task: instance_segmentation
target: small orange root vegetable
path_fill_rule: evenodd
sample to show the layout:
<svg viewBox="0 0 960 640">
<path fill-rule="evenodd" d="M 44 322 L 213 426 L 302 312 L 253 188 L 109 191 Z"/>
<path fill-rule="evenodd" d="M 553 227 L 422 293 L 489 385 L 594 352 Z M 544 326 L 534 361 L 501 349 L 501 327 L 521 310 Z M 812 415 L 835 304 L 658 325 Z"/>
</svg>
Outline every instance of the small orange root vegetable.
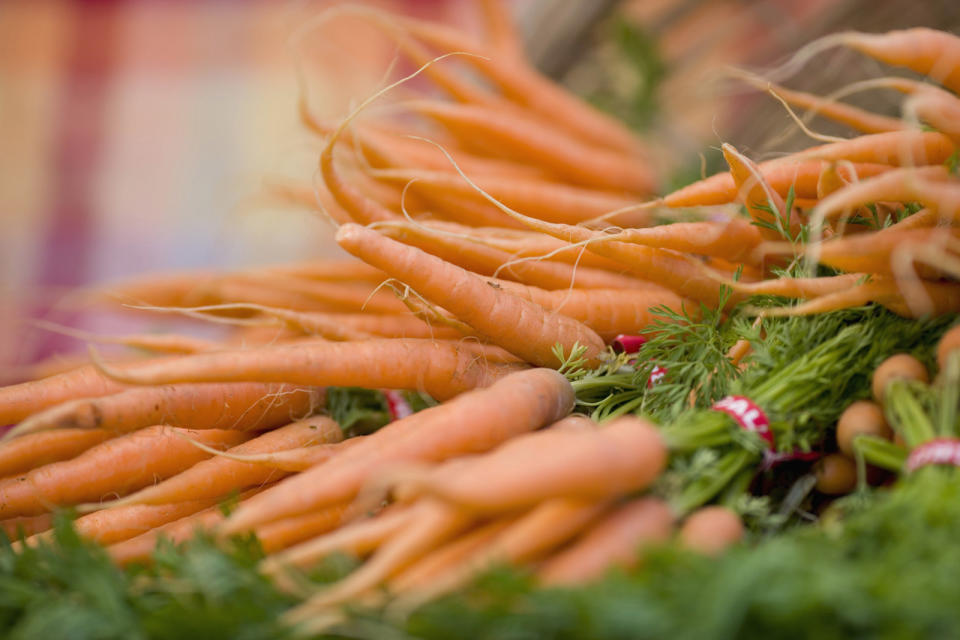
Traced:
<svg viewBox="0 0 960 640">
<path fill-rule="evenodd" d="M 929 77 L 956 92 L 960 90 L 960 38 L 953 34 L 938 30 L 920 27 L 877 34 L 849 32 L 834 36 L 844 45 L 888 64 L 906 67 L 918 73 Z"/>
<path fill-rule="evenodd" d="M 274 489 L 241 506 L 221 529 L 225 535 L 245 531 L 262 523 L 299 514 L 323 506 L 352 499 L 376 472 L 388 464 L 439 461 L 467 454 L 487 451 L 511 438 L 552 423 L 567 415 L 573 408 L 573 390 L 563 375 L 548 369 L 533 369 L 506 376 L 489 387 L 464 394 L 449 402 L 430 408 L 389 424 L 332 460 L 285 480 Z"/>
<path fill-rule="evenodd" d="M 538 571 L 538 577 L 541 583 L 548 586 L 580 584 L 600 578 L 605 571 L 614 566 L 625 567 L 634 567 L 640 558 L 641 546 L 665 542 L 674 531 L 674 515 L 666 503 L 656 498 L 640 498 L 621 506 L 594 525 L 569 547 L 549 559 Z"/>
<path fill-rule="evenodd" d="M 277 384 L 245 383 L 220 384 L 185 384 L 131 389 L 105 397 L 74 400 L 36 414 L 13 429 L 9 436 L 59 428 L 102 429 L 114 433 L 127 433 L 143 427 L 162 423 L 172 427 L 250 430 L 268 429 L 310 414 L 324 404 L 325 389 Z"/>
<path fill-rule="evenodd" d="M 714 556 L 720 554 L 730 546 L 740 541 L 744 534 L 743 524 L 739 516 L 728 508 L 720 506 L 708 506 L 700 509 L 689 516 L 683 524 L 679 533 L 680 542 L 685 547 L 702 554 Z"/>
<path fill-rule="evenodd" d="M 822 457 L 814 466 L 814 471 L 816 478 L 815 488 L 820 492 L 829 495 L 839 495 L 848 494 L 856 488 L 857 480 L 857 470 L 855 462 L 844 455 L 835 453 Z"/>
<path fill-rule="evenodd" d="M 496 450 L 468 461 L 456 460 L 411 480 L 420 494 L 433 496 L 472 512 L 497 513 L 526 508 L 548 499 L 561 497 L 602 499 L 644 489 L 658 477 L 666 464 L 667 451 L 658 430 L 648 422 L 631 416 L 620 418 L 604 426 L 588 430 L 544 430 L 509 441 Z"/>
<path fill-rule="evenodd" d="M 372 230 L 354 225 L 342 225 L 335 238 L 343 248 L 370 264 L 374 265 L 407 284 L 429 300 L 441 306 L 496 344 L 526 361 L 541 366 L 557 366 L 559 362 L 552 350 L 556 344 L 562 345 L 565 353 L 570 353 L 576 343 L 586 348 L 585 357 L 593 363 L 604 347 L 602 339 L 582 323 L 562 315 L 552 317 L 539 306 L 493 287 L 480 277 L 420 250 L 389 239 Z"/>
<path fill-rule="evenodd" d="M 23 475 L 0 481 L 0 514 L 4 517 L 40 514 L 55 507 L 100 500 L 106 495 L 122 495 L 141 488 L 160 478 L 170 477 L 211 455 L 192 446 L 183 436 L 198 440 L 210 446 L 229 447 L 249 438 L 241 432 L 216 430 L 195 431 L 155 426 L 96 445 L 76 458 L 39 467 Z"/>
<path fill-rule="evenodd" d="M 765 225 L 780 225 L 783 218 L 787 221 L 784 231 L 788 231 L 790 238 L 797 238 L 802 221 L 795 212 L 786 210 L 786 205 L 784 199 L 765 182 L 756 164 L 751 161 L 729 144 L 723 143 L 722 148 L 724 157 L 728 164 L 738 191 L 737 200 L 745 205 L 750 216 L 758 226 L 759 235 L 768 240 L 778 240 L 783 237 L 778 230 L 769 228 Z M 764 207 L 771 209 L 777 213 L 766 211 Z"/>
<path fill-rule="evenodd" d="M 0 442 L 0 478 L 52 463 L 72 458 L 81 453 L 113 436 L 111 432 L 101 429 L 59 429 L 42 433 L 31 434 L 20 438 Z"/>
<path fill-rule="evenodd" d="M 890 382 L 896 379 L 915 380 L 925 383 L 929 382 L 929 375 L 925 366 L 916 358 L 909 354 L 903 353 L 892 356 L 879 365 L 873 374 L 871 387 L 874 399 L 882 403 L 885 391 Z"/>
<path fill-rule="evenodd" d="M 939 368 L 942 372 L 946 368 L 948 360 L 951 354 L 960 350 L 960 325 L 957 325 L 945 332 L 938 343 L 937 352 L 937 360 Z"/>
<path fill-rule="evenodd" d="M 857 436 L 863 434 L 871 435 L 889 440 L 893 437 L 893 431 L 887 423 L 882 408 L 874 402 L 866 401 L 858 401 L 851 404 L 841 415 L 836 426 L 836 438 L 838 447 L 842 453 L 851 458 L 854 456 L 854 441 Z"/>
<path fill-rule="evenodd" d="M 444 400 L 467 390 L 487 385 L 508 371 L 485 363 L 476 348 L 467 343 L 463 344 L 411 339 L 382 339 L 357 342 L 330 342 L 287 345 L 186 356 L 156 365 L 126 366 L 122 369 L 100 365 L 109 376 L 132 383 L 153 385 L 182 382 L 206 382 L 249 381 L 422 390 L 437 399 Z"/>
</svg>

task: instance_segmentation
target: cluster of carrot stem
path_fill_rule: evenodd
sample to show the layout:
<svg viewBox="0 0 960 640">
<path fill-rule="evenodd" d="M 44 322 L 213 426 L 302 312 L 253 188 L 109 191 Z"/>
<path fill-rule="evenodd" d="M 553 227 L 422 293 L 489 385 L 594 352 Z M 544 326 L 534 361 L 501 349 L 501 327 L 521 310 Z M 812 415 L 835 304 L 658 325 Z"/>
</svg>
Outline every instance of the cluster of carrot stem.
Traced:
<svg viewBox="0 0 960 640">
<path fill-rule="evenodd" d="M 185 542 L 199 528 L 224 536 L 253 532 L 269 556 L 262 567 L 290 589 L 305 589 L 292 571 L 337 550 L 370 558 L 345 580 L 314 594 L 288 615 L 291 623 L 324 625 L 344 601 L 378 602 L 387 588 L 408 606 L 456 588 L 498 561 L 531 566 L 547 585 L 591 579 L 611 565 L 634 563 L 638 544 L 671 538 L 677 517 L 663 501 L 643 494 L 667 464 L 668 451 L 656 426 L 630 416 L 601 425 L 571 414 L 575 393 L 557 369 L 574 352 L 590 367 L 613 361 L 607 346 L 617 335 L 643 333 L 656 306 L 695 316 L 703 306 L 731 310 L 754 294 L 806 300 L 764 313 L 814 313 L 873 302 L 909 316 L 960 311 L 960 184 L 947 165 L 959 145 L 960 65 L 945 67 L 940 60 L 960 60 L 960 38 L 920 29 L 872 36 L 845 33 L 829 41 L 938 79 L 944 86 L 901 80 L 875 83 L 908 93 L 907 114 L 939 130 L 921 132 L 910 119 L 879 118 L 840 103 L 774 87 L 782 98 L 864 132 L 758 165 L 728 144 L 722 150 L 731 169 L 652 201 L 660 180 L 654 160 L 635 135 L 540 75 L 527 61 L 503 5 L 484 0 L 484 38 L 434 23 L 357 7 L 334 8 L 323 19 L 360 18 L 381 31 L 430 83 L 424 94 L 400 101 L 384 116 L 364 103 L 340 123 L 323 122 L 302 102 L 301 121 L 323 141 L 316 184 L 273 180 L 272 194 L 318 207 L 337 224 L 336 241 L 353 259 L 321 260 L 233 272 L 157 275 L 80 293 L 73 301 L 145 314 L 173 313 L 224 326 L 220 340 L 168 334 L 108 338 L 139 349 L 139 355 L 35 367 L 25 382 L 0 388 L 0 424 L 15 424 L 0 446 L 0 526 L 29 545 L 46 539 L 55 508 L 75 507 L 79 533 L 104 544 L 119 564 L 147 560 L 159 537 Z M 395 421 L 373 434 L 348 438 L 323 410 L 326 386 L 421 390 L 440 404 Z M 712 552 L 739 538 L 742 528 L 735 514 L 710 508 L 688 518 L 680 535 L 693 547 Z M 704 221 L 653 225 L 680 209 L 704 208 Z M 795 277 L 801 264 L 833 268 L 836 275 Z M 227 495 L 235 498 L 230 514 L 218 506 Z"/>
</svg>

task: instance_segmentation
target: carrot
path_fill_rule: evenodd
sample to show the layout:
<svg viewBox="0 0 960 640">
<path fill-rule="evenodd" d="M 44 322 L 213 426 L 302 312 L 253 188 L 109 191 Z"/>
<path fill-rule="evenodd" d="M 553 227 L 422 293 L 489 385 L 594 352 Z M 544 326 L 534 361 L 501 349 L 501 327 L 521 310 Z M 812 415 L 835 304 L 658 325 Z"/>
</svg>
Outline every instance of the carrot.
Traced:
<svg viewBox="0 0 960 640">
<path fill-rule="evenodd" d="M 629 567 L 635 566 L 639 558 L 640 547 L 665 542 L 674 531 L 674 515 L 666 503 L 656 498 L 640 498 L 621 506 L 594 525 L 569 547 L 549 559 L 538 571 L 539 582 L 549 586 L 577 584 L 597 579 L 612 566 Z"/>
<path fill-rule="evenodd" d="M 740 217 L 732 217 L 721 222 L 698 222 L 686 223 L 680 222 L 643 229 L 611 230 L 617 241 L 657 248 L 702 255 L 720 257 L 735 263 L 756 263 L 754 251 L 762 239 L 760 231 L 750 221 Z"/>
<path fill-rule="evenodd" d="M 707 506 L 696 511 L 687 518 L 680 529 L 679 538 L 683 546 L 699 553 L 707 555 L 718 555 L 730 546 L 740 541 L 745 533 L 740 516 L 726 507 L 718 506 Z"/>
<path fill-rule="evenodd" d="M 792 158 L 800 160 L 817 159 L 832 161 L 844 160 L 855 163 L 870 163 L 906 167 L 944 164 L 957 148 L 948 137 L 936 132 L 922 132 L 907 130 L 903 131 L 881 133 L 861 136 L 847 140 L 814 147 L 781 159 Z"/>
<path fill-rule="evenodd" d="M 599 499 L 644 489 L 658 477 L 666 464 L 667 452 L 658 430 L 648 422 L 634 417 L 623 417 L 594 430 L 546 430 L 510 441 L 492 452 L 464 463 L 450 466 L 443 465 L 422 475 L 414 481 L 420 494 L 434 496 L 473 512 L 494 513 L 529 507 L 543 500 L 562 497 Z"/>
<path fill-rule="evenodd" d="M 105 344 L 114 344 L 136 349 L 161 353 L 193 353 L 212 350 L 221 347 L 219 342 L 178 334 L 132 334 L 115 336 L 111 335 L 102 335 L 71 328 L 40 320 L 34 320 L 32 324 L 43 329 L 71 337 L 80 340 Z"/>
<path fill-rule="evenodd" d="M 136 537 L 155 528 L 191 515 L 215 505 L 216 499 L 207 498 L 179 502 L 175 504 L 147 505 L 129 505 L 110 508 L 85 515 L 74 521 L 74 527 L 79 535 L 103 545 L 109 545 Z M 35 545 L 41 540 L 49 542 L 53 540 L 52 531 L 35 535 L 25 541 L 29 545 Z"/>
<path fill-rule="evenodd" d="M 332 259 L 312 260 L 264 266 L 256 270 L 260 273 L 281 275 L 312 280 L 335 281 L 365 281 L 375 284 L 380 282 L 386 277 L 382 272 L 360 261 L 350 258 Z"/>
<path fill-rule="evenodd" d="M 482 243 L 451 236 L 447 234 L 431 232 L 429 227 L 402 223 L 392 223 L 377 226 L 377 230 L 388 237 L 408 245 L 413 246 L 466 270 L 483 275 L 494 275 L 547 289 L 592 288 L 634 288 L 644 286 L 637 279 L 617 273 L 583 266 L 572 267 L 565 264 L 541 261 L 513 262 L 507 252 Z"/>
<path fill-rule="evenodd" d="M 894 231 L 891 227 L 882 231 L 850 237 L 835 238 L 821 244 L 817 250 L 818 263 L 843 271 L 893 274 L 894 268 L 891 258 L 895 250 L 904 250 L 911 246 L 922 246 L 950 239 L 956 240 L 960 239 L 960 229 L 946 229 L 940 228 L 904 230 L 898 229 Z M 921 266 L 917 268 L 917 273 L 926 278 L 934 278 L 942 276 L 938 270 Z"/>
<path fill-rule="evenodd" d="M 242 532 L 260 524 L 353 498 L 378 469 L 388 464 L 439 461 L 462 455 L 489 450 L 512 437 L 554 422 L 569 413 L 573 405 L 572 389 L 564 377 L 550 369 L 535 369 L 515 373 L 500 379 L 488 388 L 466 393 L 449 402 L 422 411 L 387 425 L 361 443 L 326 463 L 287 479 L 277 487 L 238 509 L 222 529 L 224 534 Z"/>
<path fill-rule="evenodd" d="M 161 538 L 174 543 L 184 543 L 199 531 L 209 530 L 225 519 L 224 511 L 220 505 L 215 505 L 165 524 L 131 538 L 109 545 L 106 550 L 114 562 L 122 566 L 134 563 L 149 563 L 152 552 Z M 240 497 L 240 503 L 264 489 L 258 488 L 243 493 Z"/>
<path fill-rule="evenodd" d="M 110 438 L 114 434 L 102 429 L 91 430 L 83 429 L 60 429 L 42 433 L 37 433 L 0 443 L 0 477 L 4 477 L 54 462 L 71 458 Z"/>
<path fill-rule="evenodd" d="M 226 457 L 215 456 L 202 461 L 162 482 L 152 485 L 114 502 L 108 506 L 135 504 L 160 505 L 198 499 L 213 499 L 220 498 L 235 490 L 277 481 L 285 475 L 267 467 L 237 461 Z M 254 454 L 286 450 L 318 443 L 339 442 L 343 437 L 341 428 L 329 418 L 319 416 L 302 422 L 297 422 L 263 434 L 227 450 L 226 454 Z"/>
<path fill-rule="evenodd" d="M 383 339 L 357 342 L 328 342 L 273 346 L 250 350 L 234 350 L 188 356 L 153 366 L 106 367 L 104 371 L 112 377 L 134 383 L 151 385 L 184 382 L 211 382 L 272 381 L 305 384 L 422 390 L 437 399 L 445 400 L 466 390 L 486 385 L 507 371 L 478 360 L 478 348 L 467 343 L 463 344 L 411 339 Z"/>
<path fill-rule="evenodd" d="M 396 22 L 416 37 L 444 51 L 464 51 L 475 55 L 464 59 L 500 88 L 506 96 L 535 113 L 537 117 L 565 130 L 581 140 L 619 152 L 632 155 L 640 154 L 641 145 L 634 135 L 621 123 L 583 102 L 541 75 L 528 64 L 509 55 L 500 59 L 487 57 L 485 47 L 475 42 L 459 31 L 405 17 L 394 17 Z"/>
<path fill-rule="evenodd" d="M 22 536 L 25 538 L 32 536 L 52 528 L 54 519 L 53 513 L 46 513 L 37 516 L 21 517 L 17 517 L 0 520 L 0 529 L 10 540 L 17 540 Z"/>
<path fill-rule="evenodd" d="M 918 93 L 907 100 L 905 107 L 907 113 L 913 113 L 919 118 L 933 126 L 942 133 L 950 138 L 955 144 L 960 145 L 960 101 L 956 96 L 940 90 L 931 88 Z"/>
<path fill-rule="evenodd" d="M 573 183 L 601 189 L 639 193 L 648 193 L 654 190 L 656 180 L 648 167 L 621 153 L 588 146 L 531 117 L 499 112 L 481 106 L 448 104 L 436 101 L 419 100 L 405 103 L 410 109 L 443 125 L 467 148 L 545 167 L 558 176 Z"/>
<path fill-rule="evenodd" d="M 782 232 L 789 232 L 789 238 L 798 238 L 802 220 L 792 211 L 786 210 L 786 203 L 764 180 L 759 170 L 755 164 L 736 150 L 732 145 L 725 143 L 722 146 L 723 155 L 729 166 L 738 191 L 737 199 L 745 205 L 750 216 L 758 226 L 760 235 L 767 240 L 776 240 L 782 238 Z"/>
<path fill-rule="evenodd" d="M 370 552 L 410 522 L 412 511 L 409 507 L 392 506 L 373 517 L 354 521 L 330 532 L 294 546 L 261 561 L 259 570 L 266 575 L 279 578 L 290 567 L 306 567 L 334 552 L 339 552 L 360 556 Z M 287 522 L 280 519 L 277 523 Z M 340 505 L 329 508 L 340 508 Z"/>
<path fill-rule="evenodd" d="M 435 546 L 451 539 L 472 524 L 473 518 L 469 513 L 439 501 L 423 500 L 412 506 L 409 519 L 404 526 L 382 544 L 373 556 L 363 565 L 348 576 L 284 614 L 284 621 L 294 625 L 310 617 L 314 612 L 346 601 L 375 587 L 397 572 L 428 553 Z"/>
<path fill-rule="evenodd" d="M 836 438 L 838 447 L 842 453 L 851 458 L 854 456 L 854 441 L 857 435 L 866 434 L 890 440 L 892 439 L 893 433 L 885 418 L 881 407 L 873 402 L 867 401 L 859 401 L 852 403 L 841 415 L 836 426 Z"/>
<path fill-rule="evenodd" d="M 37 412 L 60 403 L 78 398 L 106 396 L 123 390 L 125 386 L 105 377 L 90 364 L 51 377 L 8 386 L 0 388 L 0 424 L 16 423 Z"/>
<path fill-rule="evenodd" d="M 5 517 L 40 514 L 55 506 L 63 506 L 99 500 L 108 494 L 121 495 L 143 487 L 160 478 L 170 477 L 210 455 L 192 446 L 183 436 L 211 445 L 228 447 L 247 438 L 245 434 L 234 431 L 211 430 L 197 431 L 154 426 L 97 445 L 72 460 L 57 462 L 37 468 L 23 475 L 0 481 L 0 516 Z"/>
<path fill-rule="evenodd" d="M 266 554 L 271 554 L 335 529 L 340 526 L 348 508 L 346 504 L 330 506 L 314 512 L 277 521 L 256 528 L 254 532 Z"/>
<path fill-rule="evenodd" d="M 875 400 L 882 403 L 886 389 L 892 380 L 899 379 L 915 380 L 925 383 L 929 382 L 929 375 L 925 366 L 918 359 L 911 355 L 903 353 L 892 356 L 885 360 L 874 372 L 871 385 L 872 394 Z"/>
<path fill-rule="evenodd" d="M 143 427 L 162 423 L 173 427 L 248 430 L 268 429 L 311 413 L 324 404 L 325 390 L 321 388 L 259 383 L 229 383 L 225 384 L 188 384 L 132 389 L 104 397 L 73 400 L 34 415 L 13 429 L 10 436 L 57 428 L 101 429 L 114 433 L 126 433 Z"/>
<path fill-rule="evenodd" d="M 833 453 L 822 457 L 814 466 L 814 472 L 816 479 L 815 487 L 818 491 L 827 495 L 841 495 L 850 493 L 856 488 L 857 480 L 857 472 L 856 465 L 853 460 L 842 454 Z"/>
<path fill-rule="evenodd" d="M 880 34 L 872 34 L 852 32 L 837 34 L 836 38 L 846 46 L 861 52 L 885 63 L 906 67 L 918 73 L 929 76 L 955 92 L 960 90 L 960 38 L 947 32 L 921 27 L 892 31 Z"/>
<path fill-rule="evenodd" d="M 430 553 L 404 570 L 387 582 L 387 590 L 393 594 L 398 594 L 428 588 L 431 583 L 439 577 L 455 569 L 485 547 L 489 546 L 500 533 L 514 522 L 515 518 L 502 518 L 478 527 Z"/>
<path fill-rule="evenodd" d="M 481 0 L 480 4 L 486 27 L 486 38 L 499 56 L 524 59 L 524 52 L 522 38 L 514 22 L 508 5 L 502 0 Z"/>
<path fill-rule="evenodd" d="M 406 283 L 428 299 L 444 308 L 498 345 L 528 362 L 542 366 L 556 366 L 558 361 L 553 349 L 556 344 L 562 345 L 565 353 L 570 353 L 576 343 L 587 348 L 584 357 L 593 362 L 605 346 L 599 336 L 585 325 L 565 316 L 551 317 L 537 305 L 489 286 L 483 279 L 463 269 L 416 249 L 391 240 L 374 231 L 355 225 L 342 225 L 336 235 L 337 241 L 344 249 Z M 398 385 L 380 385 L 396 389 Z"/>
<path fill-rule="evenodd" d="M 793 187 L 797 199 L 818 197 L 816 187 L 820 175 L 827 162 L 820 160 L 809 160 L 803 161 L 793 158 L 789 160 L 779 159 L 758 164 L 757 168 L 764 179 L 781 197 L 786 197 L 789 188 Z M 730 172 L 722 172 L 686 186 L 663 197 L 662 201 L 665 206 L 674 208 L 726 204 L 734 201 L 737 193 L 737 187 Z M 889 164 L 853 163 L 858 176 L 862 178 L 880 174 L 890 169 Z"/>
<path fill-rule="evenodd" d="M 510 207 L 547 221 L 575 224 L 634 205 L 635 201 L 606 192 L 588 189 L 540 179 L 520 178 L 510 175 L 476 176 L 475 181 L 487 192 Z M 445 204 L 462 199 L 478 203 L 484 202 L 470 186 L 457 176 L 449 172 L 408 170 L 376 171 L 377 178 L 403 182 L 409 184 L 408 190 L 438 204 Z M 627 218 L 627 214 L 620 214 L 634 226 L 647 226 L 652 220 L 651 214 L 644 209 Z M 514 222 L 495 209 L 491 209 L 495 214 L 494 219 L 507 221 L 512 227 Z"/>
<path fill-rule="evenodd" d="M 564 498 L 557 498 L 540 504 L 516 520 L 489 545 L 464 563 L 441 576 L 437 576 L 429 586 L 397 602 L 396 608 L 408 610 L 413 606 L 458 588 L 482 572 L 495 565 L 504 563 L 518 565 L 537 560 L 573 538 L 604 512 L 608 504 Z"/>
</svg>

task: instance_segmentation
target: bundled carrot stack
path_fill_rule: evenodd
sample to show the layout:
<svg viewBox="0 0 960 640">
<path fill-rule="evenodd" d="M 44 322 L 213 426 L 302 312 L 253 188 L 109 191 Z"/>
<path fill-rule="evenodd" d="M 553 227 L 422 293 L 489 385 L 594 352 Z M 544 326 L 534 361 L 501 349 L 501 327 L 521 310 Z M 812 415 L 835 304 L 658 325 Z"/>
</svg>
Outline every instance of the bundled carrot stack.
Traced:
<svg viewBox="0 0 960 640">
<path fill-rule="evenodd" d="M 616 123 L 554 86 L 526 62 L 499 2 L 481 3 L 490 28 L 485 42 L 446 27 L 360 8 L 332 9 L 327 20 L 349 12 L 378 27 L 431 82 L 428 95 L 390 105 L 403 119 L 368 117 L 371 98 L 341 123 L 318 122 L 302 103 L 303 122 L 325 138 L 317 185 L 272 183 L 278 195 L 318 202 L 337 224 L 336 241 L 357 260 L 320 261 L 227 274 L 188 274 L 145 278 L 78 296 L 85 304 L 135 303 L 143 313 L 176 313 L 226 325 L 224 339 L 199 341 L 190 336 L 110 338 L 154 352 L 146 357 L 104 360 L 0 389 L 0 423 L 18 423 L 0 446 L 0 516 L 4 529 L 43 536 L 55 508 L 73 506 L 87 513 L 76 522 L 82 534 L 105 543 L 118 563 L 147 560 L 159 536 L 184 541 L 199 527 L 225 535 L 255 532 L 268 553 L 303 543 L 265 563 L 274 575 L 336 549 L 373 555 L 358 571 L 289 615 L 302 622 L 350 598 L 374 598 L 379 586 L 420 598 L 454 588 L 494 562 L 534 563 L 547 584 L 592 577 L 610 564 L 633 561 L 637 543 L 671 536 L 675 515 L 662 502 L 642 495 L 666 465 L 667 452 L 659 431 L 635 417 L 600 425 L 568 416 L 576 403 L 571 385 L 557 370 L 575 355 L 585 367 L 621 366 L 606 346 L 619 334 L 640 334 L 657 306 L 694 316 L 705 306 L 730 308 L 758 292 L 811 300 L 789 311 L 803 313 L 874 301 L 906 314 L 960 310 L 953 194 L 959 185 L 943 165 L 956 151 L 947 122 L 942 133 L 896 130 L 833 143 L 759 166 L 725 146 L 731 170 L 645 205 L 636 203 L 656 190 L 658 178 L 639 141 Z M 374 434 L 349 438 L 322 412 L 326 387 L 424 391 L 440 404 L 394 421 Z M 681 535 L 693 547 L 712 552 L 740 536 L 737 516 L 713 509 L 690 517 Z M 686 207 L 743 203 L 750 214 L 654 227 L 656 207 Z M 849 273 L 819 278 L 769 278 L 792 258 L 815 253 L 821 263 Z M 876 229 L 846 238 L 854 225 L 837 212 L 876 203 Z M 901 250 L 917 271 L 905 281 L 897 266 Z M 231 494 L 238 502 L 228 516 L 216 505 Z M 952 36 L 942 46 L 960 47 Z"/>
</svg>

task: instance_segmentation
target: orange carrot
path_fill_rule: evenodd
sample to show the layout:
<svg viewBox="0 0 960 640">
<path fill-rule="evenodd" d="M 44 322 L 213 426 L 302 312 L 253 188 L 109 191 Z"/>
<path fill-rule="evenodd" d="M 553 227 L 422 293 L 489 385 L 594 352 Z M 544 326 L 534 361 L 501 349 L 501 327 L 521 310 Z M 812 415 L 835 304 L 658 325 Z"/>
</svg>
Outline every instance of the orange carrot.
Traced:
<svg viewBox="0 0 960 640">
<path fill-rule="evenodd" d="M 105 397 L 80 399 L 68 402 L 34 415 L 13 429 L 10 436 L 57 428 L 101 429 L 114 433 L 125 433 L 147 426 L 163 423 L 175 427 L 248 430 L 268 429 L 309 414 L 323 405 L 325 397 L 324 388 L 254 383 L 229 383 L 225 384 L 188 384 L 132 389 Z"/>
<path fill-rule="evenodd" d="M 949 185 L 947 168 L 938 164 L 932 167 L 906 168 L 890 171 L 881 175 L 853 184 L 834 192 L 820 202 L 811 214 L 811 219 L 815 221 L 821 216 L 826 219 L 832 219 L 837 215 L 855 208 L 880 201 L 888 201 L 911 202 L 916 200 L 928 204 L 932 201 L 928 193 L 942 184 Z"/>
<path fill-rule="evenodd" d="M 265 552 L 271 554 L 333 530 L 340 526 L 349 505 L 343 504 L 325 508 L 315 512 L 276 521 L 256 528 L 254 532 Z"/>
<path fill-rule="evenodd" d="M 277 481 L 286 474 L 264 466 L 240 462 L 227 457 L 215 456 L 197 463 L 184 471 L 114 502 L 110 506 L 133 504 L 160 505 L 188 500 L 221 498 L 235 490 Z M 243 455 L 286 450 L 318 443 L 339 442 L 343 436 L 341 428 L 332 419 L 318 416 L 301 422 L 297 422 L 261 435 L 229 449 L 224 453 Z"/>
<path fill-rule="evenodd" d="M 355 225 L 342 225 L 335 238 L 341 247 L 367 262 L 376 266 L 409 285 L 429 300 L 441 306 L 496 344 L 526 361 L 540 366 L 556 366 L 558 361 L 553 349 L 556 344 L 562 345 L 565 353 L 570 353 L 576 343 L 587 348 L 584 357 L 593 362 L 605 346 L 599 336 L 585 325 L 565 316 L 550 317 L 537 305 L 490 286 L 481 278 L 463 269 L 416 249 L 391 240 L 372 230 Z"/>
<path fill-rule="evenodd" d="M 949 137 L 955 144 L 960 145 L 960 100 L 956 96 L 945 91 L 929 88 L 909 98 L 904 108 L 908 113 L 913 112 L 919 118 L 930 124 Z"/>
<path fill-rule="evenodd" d="M 236 350 L 188 356 L 153 366 L 107 367 L 103 370 L 112 377 L 139 384 L 163 384 L 181 382 L 271 381 L 323 385 L 422 390 L 437 399 L 444 400 L 467 390 L 487 385 L 507 370 L 488 365 L 480 358 L 477 347 L 468 343 L 455 343 L 410 339 L 383 339 L 358 342 L 327 342 L 265 347 L 253 350 Z"/>
<path fill-rule="evenodd" d="M 301 543 L 262 561 L 260 565 L 261 572 L 268 576 L 279 577 L 290 567 L 307 567 L 331 553 L 337 552 L 360 556 L 369 553 L 410 522 L 412 510 L 406 506 L 392 506 L 373 517 L 354 521 L 330 532 Z M 278 524 L 287 520 L 278 520 Z M 341 506 L 328 507 L 334 509 Z"/>
<path fill-rule="evenodd" d="M 125 386 L 103 376 L 93 366 L 87 365 L 51 377 L 8 386 L 0 388 L 0 424 L 8 424 L 17 422 L 36 412 L 69 400 L 79 398 L 104 396 L 122 391 Z"/>
<path fill-rule="evenodd" d="M 39 467 L 23 475 L 0 481 L 0 515 L 7 517 L 38 514 L 55 507 L 99 500 L 108 495 L 121 495 L 143 487 L 160 478 L 169 477 L 208 457 L 207 453 L 192 446 L 184 436 L 212 446 L 228 447 L 249 437 L 240 432 L 217 430 L 196 431 L 155 426 L 96 445 L 76 458 Z"/>
<path fill-rule="evenodd" d="M 477 149 L 484 153 L 501 156 L 546 167 L 560 177 L 577 184 L 602 189 L 640 193 L 648 193 L 654 190 L 656 180 L 647 166 L 621 153 L 588 146 L 531 117 L 507 113 L 500 113 L 485 107 L 469 105 L 456 105 L 434 101 L 421 100 L 405 103 L 416 113 L 437 121 L 444 126 L 469 149 Z"/>
<path fill-rule="evenodd" d="M 149 563 L 152 552 L 161 538 L 177 544 L 184 543 L 198 532 L 210 530 L 225 519 L 224 510 L 219 504 L 173 521 L 131 538 L 107 546 L 107 552 L 117 564 L 124 566 L 134 563 Z M 263 490 L 259 488 L 250 490 L 240 495 L 240 503 Z"/>
<path fill-rule="evenodd" d="M 60 429 L 42 433 L 37 433 L 0 443 L 0 477 L 4 477 L 54 462 L 71 458 L 110 438 L 114 434 L 102 429 L 91 430 L 83 429 Z"/>
<path fill-rule="evenodd" d="M 569 585 L 592 581 L 600 577 L 605 571 L 614 566 L 631 567 L 638 563 L 641 546 L 665 542 L 672 534 L 674 527 L 674 515 L 666 503 L 656 498 L 639 498 L 620 507 L 602 519 L 587 531 L 571 546 L 549 559 L 538 571 L 539 580 L 546 585 Z"/>
<path fill-rule="evenodd" d="M 46 513 L 37 516 L 21 517 L 17 517 L 0 520 L 0 530 L 11 540 L 17 540 L 21 535 L 25 538 L 32 536 L 52 528 L 54 519 L 53 513 Z"/>
<path fill-rule="evenodd" d="M 389 424 L 359 444 L 323 464 L 285 480 L 277 487 L 238 509 L 222 529 L 225 534 L 241 532 L 263 523 L 353 498 L 378 469 L 388 464 L 439 461 L 466 454 L 487 451 L 514 436 L 556 421 L 569 413 L 573 405 L 572 389 L 564 377 L 550 369 L 535 369 L 515 373 L 500 379 L 488 388 L 466 393 L 449 402 L 430 408 Z"/>
<path fill-rule="evenodd" d="M 738 190 L 737 200 L 745 205 L 750 216 L 758 226 L 760 236 L 769 240 L 777 240 L 783 237 L 782 232 L 789 232 L 789 238 L 798 238 L 802 221 L 795 212 L 786 210 L 786 202 L 764 180 L 759 170 L 755 164 L 739 152 L 731 144 L 723 143 L 722 148 L 724 157 L 730 167 L 731 173 Z"/>
<path fill-rule="evenodd" d="M 430 500 L 423 500 L 411 507 L 410 517 L 404 526 L 382 544 L 375 554 L 363 565 L 345 578 L 309 599 L 304 603 L 284 614 L 284 620 L 295 625 L 318 610 L 346 601 L 375 587 L 397 572 L 425 555 L 434 547 L 447 541 L 469 527 L 473 520 L 470 514 L 442 502 Z"/>
<path fill-rule="evenodd" d="M 849 32 L 833 36 L 847 46 L 886 63 L 906 67 L 916 72 L 930 77 L 954 91 L 960 91 L 960 38 L 947 32 L 921 27 L 892 31 L 880 34 Z"/>
<path fill-rule="evenodd" d="M 546 430 L 510 441 L 492 452 L 461 463 L 442 465 L 413 479 L 419 494 L 434 496 L 473 512 L 494 513 L 529 507 L 543 500 L 562 497 L 601 499 L 644 489 L 658 477 L 666 464 L 667 451 L 657 429 L 648 422 L 631 416 L 617 419 L 609 424 L 593 430 Z"/>
</svg>

